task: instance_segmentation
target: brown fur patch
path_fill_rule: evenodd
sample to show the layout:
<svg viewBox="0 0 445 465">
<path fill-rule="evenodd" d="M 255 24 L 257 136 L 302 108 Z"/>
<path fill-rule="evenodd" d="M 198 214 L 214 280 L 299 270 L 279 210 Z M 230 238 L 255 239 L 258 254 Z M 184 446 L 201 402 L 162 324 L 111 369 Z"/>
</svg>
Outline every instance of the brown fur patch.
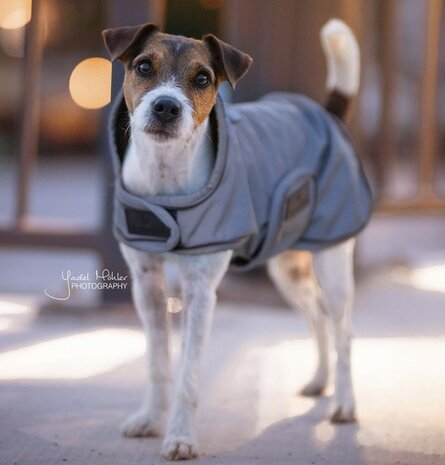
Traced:
<svg viewBox="0 0 445 465">
<path fill-rule="evenodd" d="M 145 94 L 161 84 L 174 79 L 177 85 L 181 88 L 192 104 L 194 120 L 197 125 L 201 124 L 209 114 L 215 103 L 216 99 L 218 81 L 212 66 L 212 57 L 206 45 L 200 40 L 161 33 L 156 33 L 138 50 L 127 56 L 124 84 L 124 94 L 129 111 L 133 112 Z M 147 76 L 141 76 L 137 74 L 136 67 L 143 60 L 149 60 L 152 66 L 152 73 Z M 195 85 L 195 79 L 198 74 L 203 71 L 209 74 L 211 82 L 207 87 L 202 88 Z"/>
<path fill-rule="evenodd" d="M 310 252 L 302 251 L 287 251 L 279 256 L 280 261 L 280 265 L 286 270 L 290 278 L 294 281 L 299 281 L 303 279 L 311 278 L 313 274 L 313 266 L 312 255 Z"/>
</svg>

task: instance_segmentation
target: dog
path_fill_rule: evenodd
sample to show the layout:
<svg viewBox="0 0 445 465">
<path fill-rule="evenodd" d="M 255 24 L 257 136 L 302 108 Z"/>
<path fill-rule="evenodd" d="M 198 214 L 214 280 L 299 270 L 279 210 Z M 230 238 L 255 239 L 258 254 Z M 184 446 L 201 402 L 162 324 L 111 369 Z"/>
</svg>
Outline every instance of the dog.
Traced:
<svg viewBox="0 0 445 465">
<path fill-rule="evenodd" d="M 122 163 L 117 172 L 123 191 L 139 198 L 193 196 L 207 185 L 218 162 L 211 116 L 217 101 L 218 86 L 225 80 L 233 87 L 247 73 L 252 61 L 248 55 L 209 34 L 198 40 L 162 33 L 152 24 L 104 30 L 103 37 L 112 60 L 120 59 L 125 67 L 123 90 L 131 135 Z M 216 291 L 233 257 L 233 248 L 188 254 L 178 253 L 171 247 L 164 250 L 162 241 L 153 241 L 154 251 L 143 250 L 142 242 L 129 242 L 118 235 L 121 251 L 131 273 L 133 302 L 146 333 L 148 381 L 142 407 L 123 424 L 122 431 L 125 437 L 159 436 L 166 429 L 161 453 L 170 460 L 191 459 L 199 454 L 194 422 L 198 399 L 199 374 L 216 302 Z M 355 239 L 353 235 L 317 250 L 285 250 L 268 259 L 267 269 L 278 290 L 292 307 L 305 310 L 317 345 L 318 363 L 313 377 L 302 390 L 302 395 L 320 396 L 328 385 L 329 369 L 328 323 L 332 326 L 336 354 L 334 403 L 331 418 L 334 423 L 355 421 L 355 405 L 350 362 L 351 337 L 350 318 L 354 295 L 353 252 Z M 360 67 L 359 47 L 351 30 L 340 20 L 332 19 L 321 29 L 321 41 L 327 59 L 329 96 L 326 108 L 336 117 L 343 118 L 349 101 L 358 92 Z M 169 324 L 166 309 L 167 300 L 163 270 L 166 263 L 176 263 L 181 277 L 182 300 L 184 307 L 182 352 L 171 404 L 169 393 L 171 381 L 169 354 Z M 164 230 L 156 219 L 153 229 L 162 237 Z M 142 234 L 145 225 L 137 223 L 136 234 Z"/>
</svg>

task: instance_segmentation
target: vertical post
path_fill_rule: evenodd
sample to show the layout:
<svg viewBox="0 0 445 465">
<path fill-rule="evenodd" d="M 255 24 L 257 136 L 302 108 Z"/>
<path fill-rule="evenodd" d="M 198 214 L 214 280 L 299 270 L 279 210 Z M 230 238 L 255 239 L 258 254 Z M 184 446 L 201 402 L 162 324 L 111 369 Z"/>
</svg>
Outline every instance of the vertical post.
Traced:
<svg viewBox="0 0 445 465">
<path fill-rule="evenodd" d="M 148 16 L 148 20 L 155 23 L 162 29 L 165 23 L 166 13 L 166 0 L 148 0 L 147 12 Z"/>
<path fill-rule="evenodd" d="M 16 222 L 19 228 L 24 226 L 26 219 L 27 201 L 29 197 L 31 178 L 36 162 L 38 153 L 40 97 L 39 99 L 41 76 L 41 62 L 43 50 L 43 34 L 41 12 L 41 0 L 33 0 L 31 20 L 26 27 L 25 42 L 24 81 L 24 88 L 22 104 L 22 111 L 19 158 L 17 191 Z"/>
<path fill-rule="evenodd" d="M 438 77 L 440 34 L 442 6 L 442 0 L 429 0 L 428 5 L 426 28 L 426 42 L 425 59 L 422 86 L 421 122 L 419 167 L 420 169 L 420 197 L 426 203 L 434 198 L 433 185 L 435 170 L 437 142 L 437 119 L 436 108 Z"/>
<path fill-rule="evenodd" d="M 381 104 L 380 123 L 379 128 L 380 142 L 377 146 L 377 167 L 376 179 L 381 192 L 385 193 L 387 186 L 387 182 L 391 175 L 394 169 L 396 153 L 395 142 L 395 131 L 393 115 L 393 106 L 396 80 L 395 79 L 395 53 L 397 20 L 395 0 L 385 0 L 379 4 L 380 8 L 378 19 L 381 24 L 381 34 L 377 31 L 378 48 L 378 52 L 380 59 L 382 81 Z"/>
</svg>

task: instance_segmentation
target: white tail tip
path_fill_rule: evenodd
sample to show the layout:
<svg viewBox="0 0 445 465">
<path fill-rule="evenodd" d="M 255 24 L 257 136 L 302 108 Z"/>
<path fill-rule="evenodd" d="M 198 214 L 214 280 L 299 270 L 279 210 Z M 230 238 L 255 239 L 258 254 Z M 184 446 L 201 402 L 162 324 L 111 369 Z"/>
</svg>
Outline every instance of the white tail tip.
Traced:
<svg viewBox="0 0 445 465">
<path fill-rule="evenodd" d="M 358 90 L 360 77 L 360 53 L 358 44 L 354 34 L 350 28 L 342 21 L 338 19 L 330 19 L 322 28 L 320 34 L 323 48 L 327 61 L 328 72 L 327 85 L 328 91 L 336 90 L 347 96 L 352 96 L 356 94 Z"/>
</svg>

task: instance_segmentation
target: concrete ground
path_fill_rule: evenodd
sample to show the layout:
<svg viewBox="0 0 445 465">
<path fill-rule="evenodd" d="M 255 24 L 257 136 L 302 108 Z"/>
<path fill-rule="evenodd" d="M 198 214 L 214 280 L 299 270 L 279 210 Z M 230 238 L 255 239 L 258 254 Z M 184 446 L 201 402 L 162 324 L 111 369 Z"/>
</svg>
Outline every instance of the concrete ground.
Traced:
<svg viewBox="0 0 445 465">
<path fill-rule="evenodd" d="M 357 251 L 358 288 L 354 316 L 353 375 L 357 397 L 359 424 L 332 426 L 328 421 L 332 391 L 317 400 L 296 395 L 314 369 L 314 349 L 303 317 L 287 309 L 261 273 L 238 276 L 229 275 L 223 282 L 211 339 L 203 371 L 198 427 L 201 455 L 197 464 L 275 464 L 378 465 L 445 465 L 445 223 L 440 216 L 376 217 L 359 240 Z M 92 310 L 90 304 L 98 301 L 98 293 L 79 292 L 70 299 L 75 305 L 63 305 L 53 301 L 51 309 L 38 313 L 45 289 L 59 296 L 64 290 L 61 271 L 94 272 L 99 263 L 92 254 L 4 249 L 0 249 L 0 465 L 124 465 L 165 463 L 159 454 L 161 439 L 124 439 L 119 435 L 118 424 L 138 406 L 144 383 L 143 338 L 132 309 L 121 307 Z M 46 219 L 82 220 L 86 226 L 93 226 L 100 210 L 97 176 L 89 162 L 43 164 L 38 174 L 31 212 Z M 0 223 L 11 220 L 13 193 L 10 169 L 0 169 Z M 172 345 L 177 356 L 179 341 L 179 315 L 172 315 L 175 330 Z M 84 304 L 83 310 L 75 310 L 78 304 Z"/>
<path fill-rule="evenodd" d="M 330 407 L 330 394 L 319 399 L 305 398 L 295 394 L 310 376 L 314 363 L 314 351 L 303 316 L 287 310 L 262 276 L 244 278 L 245 294 L 270 296 L 253 303 L 235 304 L 237 284 L 223 286 L 204 368 L 198 419 L 201 464 L 386 464 L 445 464 L 445 311 L 445 292 L 420 289 L 422 281 L 408 284 L 392 271 L 380 270 L 362 277 L 359 284 L 354 322 L 356 337 L 353 348 L 353 370 L 358 406 L 359 424 L 333 426 L 327 420 Z M 1 299 L 0 380 L 0 465 L 103 464 L 152 464 L 165 463 L 159 454 L 161 439 L 124 439 L 119 434 L 118 425 L 138 404 L 144 381 L 143 338 L 133 313 L 124 308 L 95 312 L 79 312 L 57 309 L 36 314 L 30 299 L 4 295 Z M 172 352 L 177 353 L 179 334 L 175 328 Z M 179 315 L 172 315 L 174 328 L 178 327 Z"/>
</svg>

